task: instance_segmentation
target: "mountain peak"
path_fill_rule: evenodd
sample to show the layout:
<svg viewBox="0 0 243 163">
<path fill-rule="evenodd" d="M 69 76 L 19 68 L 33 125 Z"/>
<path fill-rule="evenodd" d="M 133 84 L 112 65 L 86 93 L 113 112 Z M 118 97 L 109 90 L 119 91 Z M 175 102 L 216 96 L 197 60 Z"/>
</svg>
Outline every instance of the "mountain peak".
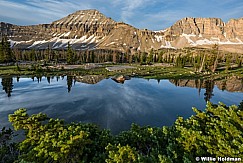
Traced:
<svg viewBox="0 0 243 163">
<path fill-rule="evenodd" d="M 97 12 L 101 13 L 96 9 L 88 9 L 84 10 L 79 10 L 74 13 L 81 12 Z"/>
<path fill-rule="evenodd" d="M 93 9 L 87 10 L 80 10 L 50 24 L 44 24 L 33 26 L 22 26 L 10 25 L 3 23 L 0 24 L 0 33 L 7 35 L 11 40 L 14 47 L 25 49 L 44 49 L 50 46 L 54 49 L 62 49 L 67 47 L 67 43 L 69 42 L 73 48 L 78 50 L 101 49 L 110 49 L 122 51 L 129 51 L 133 52 L 140 51 L 148 51 L 151 49 L 170 48 L 196 47 L 210 47 L 215 44 L 219 44 L 221 49 L 227 50 L 233 52 L 238 52 L 242 51 L 243 39 L 243 19 L 231 19 L 228 23 L 224 23 L 220 18 L 199 18 L 187 17 L 180 20 L 170 27 L 165 30 L 154 32 L 146 29 L 142 30 L 137 29 L 125 23 L 115 21 L 107 17 L 97 10 Z"/>
<path fill-rule="evenodd" d="M 74 13 L 70 14 L 67 16 L 59 20 L 53 22 L 52 24 L 58 24 L 56 25 L 63 24 L 64 24 L 68 26 L 70 25 L 74 25 L 87 24 L 85 23 L 92 24 L 104 24 L 109 23 L 113 24 L 116 22 L 110 18 L 108 18 L 103 14 L 97 10 L 95 9 L 90 9 L 88 10 L 81 10 L 77 11 Z"/>
<path fill-rule="evenodd" d="M 96 15 L 103 15 L 101 12 L 95 9 L 89 9 L 85 10 L 79 10 L 71 14 L 69 14 L 69 16 L 72 15 L 81 15 L 85 14 Z"/>
</svg>

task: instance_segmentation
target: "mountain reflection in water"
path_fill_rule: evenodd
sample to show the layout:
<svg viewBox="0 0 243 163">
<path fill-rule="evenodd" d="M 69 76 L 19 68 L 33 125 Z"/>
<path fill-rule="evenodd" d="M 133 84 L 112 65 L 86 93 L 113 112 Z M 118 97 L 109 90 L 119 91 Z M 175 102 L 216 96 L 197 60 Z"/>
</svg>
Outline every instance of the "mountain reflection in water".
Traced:
<svg viewBox="0 0 243 163">
<path fill-rule="evenodd" d="M 102 76 L 89 75 L 91 76 L 79 76 L 43 77 L 21 78 L 4 77 L 0 78 L 2 89 L 0 93 L 0 124 L 3 126 L 10 126 L 7 116 L 19 108 L 27 108 L 29 114 L 32 114 L 41 112 L 46 113 L 49 117 L 65 119 L 68 122 L 87 122 L 97 124 L 103 128 L 111 129 L 112 133 L 116 134 L 123 130 L 126 130 L 130 128 L 131 123 L 136 123 L 140 125 L 148 125 L 155 126 L 172 125 L 178 115 L 186 118 L 194 114 L 191 108 L 196 107 L 199 109 L 204 109 L 207 100 L 214 103 L 223 102 L 228 105 L 239 104 L 243 99 L 243 84 L 242 79 L 236 78 L 229 78 L 221 81 L 205 80 L 149 80 L 138 78 L 133 78 L 130 80 L 126 80 L 124 84 L 119 84 L 110 79 L 106 79 Z"/>
</svg>

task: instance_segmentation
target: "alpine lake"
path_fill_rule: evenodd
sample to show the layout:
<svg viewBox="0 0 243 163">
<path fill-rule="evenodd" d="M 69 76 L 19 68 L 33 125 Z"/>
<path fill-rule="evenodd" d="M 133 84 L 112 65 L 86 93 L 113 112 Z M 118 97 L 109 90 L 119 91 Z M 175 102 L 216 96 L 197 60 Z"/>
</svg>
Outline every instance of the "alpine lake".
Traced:
<svg viewBox="0 0 243 163">
<path fill-rule="evenodd" d="M 12 113 L 19 108 L 26 108 L 29 114 L 46 113 L 49 117 L 63 119 L 67 122 L 73 122 L 92 123 L 96 124 L 102 128 L 110 129 L 113 134 L 117 134 L 122 131 L 129 129 L 133 122 L 142 126 L 171 126 L 179 115 L 186 118 L 194 114 L 191 107 L 196 107 L 197 109 L 204 110 L 206 106 L 206 100 L 216 104 L 222 102 L 227 105 L 238 105 L 243 99 L 243 80 L 236 77 L 228 78 L 224 80 L 178 79 L 147 79 L 135 77 L 130 78 L 122 82 L 118 82 L 109 77 L 103 77 L 99 75 L 73 76 L 55 76 L 27 77 L 5 76 L 0 78 L 0 116 L 1 114 L 0 122 L 1 126 L 11 127 L 11 125 L 8 121 L 8 115 Z"/>
</svg>

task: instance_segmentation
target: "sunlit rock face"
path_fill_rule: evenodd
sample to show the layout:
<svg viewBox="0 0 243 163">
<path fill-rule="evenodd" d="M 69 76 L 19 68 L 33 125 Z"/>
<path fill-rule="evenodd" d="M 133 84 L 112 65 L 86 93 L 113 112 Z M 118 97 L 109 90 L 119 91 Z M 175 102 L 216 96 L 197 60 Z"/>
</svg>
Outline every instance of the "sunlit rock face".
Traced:
<svg viewBox="0 0 243 163">
<path fill-rule="evenodd" d="M 67 48 L 68 41 L 74 49 L 79 50 L 108 49 L 119 50 L 125 52 L 129 52 L 133 53 L 139 51 L 143 52 L 144 51 L 148 52 L 152 49 L 169 48 L 198 47 L 212 48 L 213 44 L 218 44 L 220 49 L 233 52 L 243 52 L 243 18 L 239 19 L 232 19 L 226 23 L 218 18 L 185 18 L 178 21 L 173 25 L 165 30 L 157 31 L 153 31 L 146 29 L 138 29 L 125 23 L 112 20 L 96 10 L 80 10 L 61 19 L 48 24 L 43 24 L 27 26 L 21 26 L 0 22 L 0 37 L 3 35 L 7 35 L 13 47 L 24 49 L 44 49 L 48 48 L 57 49 L 63 49 Z"/>
<path fill-rule="evenodd" d="M 242 52 L 243 48 L 242 49 L 243 41 L 243 19 L 232 19 L 226 23 L 221 20 L 222 19 L 216 18 L 185 18 L 178 21 L 173 25 L 167 29 L 165 34 L 172 40 L 172 45 L 176 47 L 188 47 L 193 46 L 210 48 L 213 44 L 218 44 L 220 49 L 233 52 Z"/>
<path fill-rule="evenodd" d="M 171 35 L 179 36 L 183 34 L 192 35 L 194 35 L 193 34 L 197 36 L 202 35 L 206 38 L 207 37 L 221 37 L 222 33 L 223 35 L 222 27 L 224 26 L 224 22 L 220 19 L 216 18 L 185 18 L 183 19 L 178 21 L 172 26 L 170 28 Z"/>
</svg>

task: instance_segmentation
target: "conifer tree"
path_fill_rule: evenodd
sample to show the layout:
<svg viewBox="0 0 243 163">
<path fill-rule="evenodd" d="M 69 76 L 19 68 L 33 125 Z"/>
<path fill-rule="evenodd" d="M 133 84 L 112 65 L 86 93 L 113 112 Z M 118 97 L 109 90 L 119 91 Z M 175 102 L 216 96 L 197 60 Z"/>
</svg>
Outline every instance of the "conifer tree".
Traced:
<svg viewBox="0 0 243 163">
<path fill-rule="evenodd" d="M 146 59 L 147 64 L 150 64 L 151 63 L 153 59 L 153 55 L 154 53 L 153 49 L 151 49 L 147 57 L 147 61 Z"/>
<path fill-rule="evenodd" d="M 1 42 L 0 45 L 0 63 L 3 63 L 4 62 L 4 58 L 3 47 L 3 42 Z"/>
<path fill-rule="evenodd" d="M 67 63 L 69 64 L 73 64 L 74 62 L 74 53 L 68 41 L 67 54 Z"/>
<path fill-rule="evenodd" d="M 0 45 L 0 62 L 2 63 L 6 63 L 11 62 L 13 57 L 12 58 L 12 53 L 11 46 L 9 41 L 7 41 L 7 37 L 2 37 L 2 39 Z"/>
</svg>

